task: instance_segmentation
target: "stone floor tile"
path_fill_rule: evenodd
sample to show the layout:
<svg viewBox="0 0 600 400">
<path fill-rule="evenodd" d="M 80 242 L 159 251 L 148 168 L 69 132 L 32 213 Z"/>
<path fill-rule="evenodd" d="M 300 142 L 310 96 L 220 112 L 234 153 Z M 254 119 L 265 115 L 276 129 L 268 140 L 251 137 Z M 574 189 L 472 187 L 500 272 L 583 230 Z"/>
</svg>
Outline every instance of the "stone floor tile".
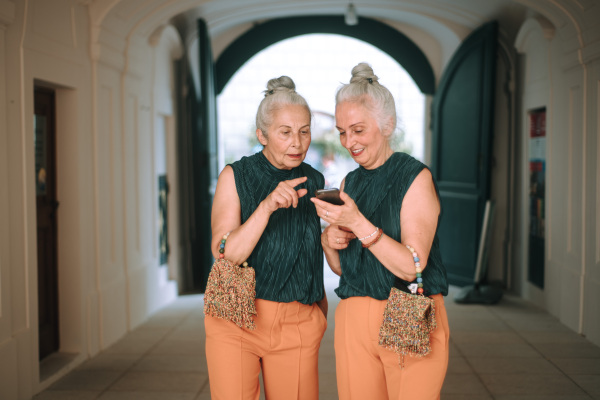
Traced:
<svg viewBox="0 0 600 400">
<path fill-rule="evenodd" d="M 100 396 L 97 400 L 194 400 L 196 395 L 195 393 L 170 392 L 134 391 L 109 391 Z"/>
<path fill-rule="evenodd" d="M 600 377 L 600 358 L 550 358 L 550 361 L 554 364 L 567 375 L 579 374 L 588 375 L 596 375 Z"/>
<path fill-rule="evenodd" d="M 46 390 L 33 397 L 33 400 L 93 400 L 97 399 L 101 392 L 97 391 L 81 390 Z"/>
<path fill-rule="evenodd" d="M 184 392 L 197 393 L 208 378 L 206 374 L 201 373 L 177 372 L 149 372 L 133 371 L 127 373 L 110 387 L 110 391 L 138 391 L 143 392 L 147 391 L 166 392 Z"/>
<path fill-rule="evenodd" d="M 172 354 L 193 355 L 205 357 L 205 338 L 199 339 L 201 338 L 190 340 L 178 340 L 169 338 L 169 339 L 164 340 L 155 346 L 151 351 L 152 354 Z"/>
<path fill-rule="evenodd" d="M 465 358 L 461 357 L 454 357 L 449 360 L 447 374 L 474 374 L 474 371 L 469 362 Z"/>
<path fill-rule="evenodd" d="M 74 370 L 61 379 L 54 383 L 50 388 L 52 390 L 62 390 L 67 391 L 71 390 L 92 391 L 101 391 L 107 388 L 119 378 L 124 373 L 120 371 L 102 371 L 80 370 Z"/>
<path fill-rule="evenodd" d="M 106 353 L 121 354 L 132 354 L 141 355 L 147 352 L 159 343 L 163 336 L 158 336 L 152 333 L 148 334 L 141 331 L 134 334 L 132 333 L 126 336 L 122 339 L 105 350 Z"/>
<path fill-rule="evenodd" d="M 207 373 L 206 358 L 197 355 L 175 354 L 157 354 L 151 353 L 140 360 L 132 369 L 133 371 L 178 372 L 202 372 Z"/>
<path fill-rule="evenodd" d="M 585 394 L 583 394 L 575 395 L 577 394 L 557 395 L 550 394 L 538 395 L 504 395 L 494 396 L 494 400 L 590 400 L 593 398 Z"/>
<path fill-rule="evenodd" d="M 441 393 L 443 398 L 448 395 L 458 395 L 481 396 L 489 395 L 489 393 L 476 374 L 460 374 L 448 373 L 445 378 Z"/>
<path fill-rule="evenodd" d="M 99 354 L 91 359 L 85 361 L 82 365 L 77 368 L 80 370 L 94 370 L 117 371 L 125 371 L 131 368 L 139 359 L 139 355 L 135 354 L 117 354 L 104 352 Z"/>
<path fill-rule="evenodd" d="M 465 331 L 474 331 L 483 333 L 488 332 L 495 332 L 512 331 L 503 321 L 496 319 L 485 319 L 479 320 L 476 318 L 471 317 L 453 316 L 449 310 L 449 322 L 451 337 L 454 332 Z"/>
<path fill-rule="evenodd" d="M 556 374 L 496 374 L 479 374 L 485 386 L 494 397 L 502 395 L 584 395 L 585 393 L 570 379 L 564 375 Z"/>
<path fill-rule="evenodd" d="M 546 357 L 551 359 L 558 358 L 591 358 L 600 359 L 600 347 L 596 346 L 589 342 L 582 343 L 538 343 L 533 345 L 538 351 Z"/>
<path fill-rule="evenodd" d="M 507 358 L 503 358 L 481 357 L 474 357 L 467 359 L 471 367 L 479 374 L 542 374 L 550 376 L 554 374 L 557 375 L 563 375 L 561 371 L 552 363 L 542 357 L 532 358 L 519 358 L 515 357 Z"/>
<path fill-rule="evenodd" d="M 600 375 L 572 375 L 571 378 L 587 393 L 591 395 L 598 396 L 600 395 Z"/>
<path fill-rule="evenodd" d="M 334 394 L 337 395 L 337 385 L 336 376 L 335 372 L 319 372 L 319 389 L 320 393 Z"/>
<path fill-rule="evenodd" d="M 566 331 L 560 330 L 562 331 L 546 331 L 542 332 L 538 331 L 518 331 L 519 335 L 525 340 L 530 343 L 551 343 L 555 344 L 570 343 L 589 343 L 589 341 L 584 337 L 570 330 Z"/>
<path fill-rule="evenodd" d="M 557 319 L 549 314 L 542 314 L 540 315 L 521 316 L 513 318 L 503 318 L 503 321 L 511 328 L 518 331 L 531 332 L 573 332 Z"/>
<path fill-rule="evenodd" d="M 456 344 L 460 352 L 465 358 L 476 357 L 516 357 L 520 358 L 535 357 L 541 357 L 537 350 L 530 345 L 524 342 L 522 343 L 480 343 L 470 343 Z"/>
<path fill-rule="evenodd" d="M 514 331 L 488 332 L 474 331 L 459 331 L 451 332 L 451 337 L 453 342 L 459 344 L 472 344 L 477 343 L 496 344 L 519 343 L 527 343 L 519 334 Z"/>
</svg>

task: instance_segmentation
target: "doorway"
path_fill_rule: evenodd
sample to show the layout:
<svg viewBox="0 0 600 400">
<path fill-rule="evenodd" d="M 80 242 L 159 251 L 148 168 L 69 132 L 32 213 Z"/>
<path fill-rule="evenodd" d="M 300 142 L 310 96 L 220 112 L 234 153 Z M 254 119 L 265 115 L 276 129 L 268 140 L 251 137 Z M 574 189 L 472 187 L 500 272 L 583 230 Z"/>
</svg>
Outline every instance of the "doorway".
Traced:
<svg viewBox="0 0 600 400">
<path fill-rule="evenodd" d="M 35 157 L 35 182 L 37 219 L 38 299 L 39 357 L 40 361 L 58 350 L 59 346 L 58 289 L 58 234 L 57 213 L 59 204 L 57 200 L 55 112 L 56 108 L 55 91 L 41 87 L 36 87 L 34 93 L 34 135 Z"/>
</svg>

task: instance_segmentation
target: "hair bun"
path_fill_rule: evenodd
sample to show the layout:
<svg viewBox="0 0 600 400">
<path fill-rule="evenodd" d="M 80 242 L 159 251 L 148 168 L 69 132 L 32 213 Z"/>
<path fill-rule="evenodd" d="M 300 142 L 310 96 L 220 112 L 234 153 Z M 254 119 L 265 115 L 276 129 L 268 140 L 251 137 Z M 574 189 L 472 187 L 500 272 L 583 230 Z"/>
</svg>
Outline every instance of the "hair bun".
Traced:
<svg viewBox="0 0 600 400">
<path fill-rule="evenodd" d="M 295 91 L 295 85 L 293 81 L 290 77 L 286 76 L 280 76 L 282 77 L 270 79 L 267 84 L 267 89 L 265 92 L 265 96 L 270 95 L 279 90 L 284 90 L 286 89 L 291 91 Z"/>
<path fill-rule="evenodd" d="M 351 70 L 352 76 L 350 83 L 357 83 L 364 82 L 373 83 L 378 82 L 378 77 L 374 74 L 373 70 L 369 64 L 362 62 L 357 65 Z"/>
</svg>

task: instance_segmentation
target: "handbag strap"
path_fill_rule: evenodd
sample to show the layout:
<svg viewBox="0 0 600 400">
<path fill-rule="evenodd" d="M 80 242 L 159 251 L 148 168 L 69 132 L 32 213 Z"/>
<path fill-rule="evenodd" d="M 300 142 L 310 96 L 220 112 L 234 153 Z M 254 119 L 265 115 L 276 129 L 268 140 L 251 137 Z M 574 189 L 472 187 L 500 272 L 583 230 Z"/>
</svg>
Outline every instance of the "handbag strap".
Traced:
<svg viewBox="0 0 600 400">
<path fill-rule="evenodd" d="M 416 251 L 413 247 L 409 245 L 404 245 L 411 253 L 415 267 L 416 273 L 416 283 L 410 283 L 396 276 L 394 283 L 394 287 L 404 292 L 413 294 L 417 294 L 425 296 L 423 285 L 422 272 L 420 260 Z"/>
<path fill-rule="evenodd" d="M 219 255 L 219 259 L 224 259 L 225 244 L 231 232 L 227 232 L 222 238 L 219 245 L 219 251 L 218 249 Z M 247 261 L 245 261 L 239 266 L 244 268 L 248 267 L 248 265 Z"/>
</svg>

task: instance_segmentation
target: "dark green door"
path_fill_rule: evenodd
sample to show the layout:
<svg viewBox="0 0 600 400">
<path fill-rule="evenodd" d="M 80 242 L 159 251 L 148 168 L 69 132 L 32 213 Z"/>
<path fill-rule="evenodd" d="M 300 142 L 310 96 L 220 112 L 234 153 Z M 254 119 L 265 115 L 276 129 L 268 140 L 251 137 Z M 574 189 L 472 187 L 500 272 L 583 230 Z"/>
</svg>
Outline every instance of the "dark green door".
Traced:
<svg viewBox="0 0 600 400">
<path fill-rule="evenodd" d="M 485 202 L 489 198 L 490 186 L 490 166 L 493 125 L 497 29 L 497 22 L 491 22 L 479 28 L 466 38 L 454 55 L 444 72 L 432 104 L 432 170 L 438 182 L 443 210 L 439 233 L 441 251 L 451 284 L 462 286 L 473 283 L 478 246 Z"/>
</svg>

